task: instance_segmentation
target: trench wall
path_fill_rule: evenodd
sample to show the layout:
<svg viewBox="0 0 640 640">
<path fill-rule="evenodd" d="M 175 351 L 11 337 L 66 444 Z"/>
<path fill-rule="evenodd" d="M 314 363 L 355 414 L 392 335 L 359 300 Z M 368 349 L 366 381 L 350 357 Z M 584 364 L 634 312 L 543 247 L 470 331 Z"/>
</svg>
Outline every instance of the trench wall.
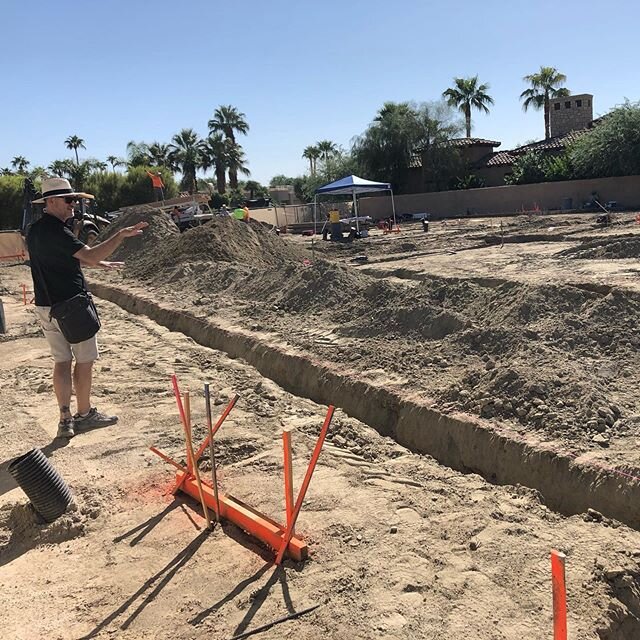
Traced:
<svg viewBox="0 0 640 640">
<path fill-rule="evenodd" d="M 91 288 L 96 295 L 117 304 L 131 313 L 145 315 L 171 330 L 183 333 L 202 345 L 226 352 L 231 358 L 242 358 L 287 391 L 322 404 L 332 404 L 415 452 L 431 455 L 442 464 L 463 472 L 474 472 L 497 484 L 521 484 L 539 491 L 550 508 L 569 515 L 584 512 L 590 507 L 640 530 L 640 483 L 607 470 L 594 467 L 520 439 L 469 416 L 440 414 L 418 398 L 403 396 L 391 390 L 365 382 L 326 363 L 269 344 L 252 333 L 220 326 L 214 320 L 198 318 L 116 286 L 93 282 Z"/>
</svg>

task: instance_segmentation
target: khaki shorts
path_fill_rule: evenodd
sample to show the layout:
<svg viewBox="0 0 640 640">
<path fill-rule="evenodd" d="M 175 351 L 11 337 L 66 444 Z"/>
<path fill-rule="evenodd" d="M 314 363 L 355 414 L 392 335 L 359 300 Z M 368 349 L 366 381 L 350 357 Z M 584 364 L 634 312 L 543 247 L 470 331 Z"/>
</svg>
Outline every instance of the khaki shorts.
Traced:
<svg viewBox="0 0 640 640">
<path fill-rule="evenodd" d="M 98 359 L 98 345 L 96 336 L 88 340 L 75 344 L 70 344 L 63 335 L 56 320 L 49 317 L 50 307 L 35 306 L 35 313 L 42 327 L 46 339 L 49 345 L 51 353 L 56 363 L 63 362 L 70 362 L 74 357 L 77 363 L 85 363 L 92 362 Z"/>
</svg>

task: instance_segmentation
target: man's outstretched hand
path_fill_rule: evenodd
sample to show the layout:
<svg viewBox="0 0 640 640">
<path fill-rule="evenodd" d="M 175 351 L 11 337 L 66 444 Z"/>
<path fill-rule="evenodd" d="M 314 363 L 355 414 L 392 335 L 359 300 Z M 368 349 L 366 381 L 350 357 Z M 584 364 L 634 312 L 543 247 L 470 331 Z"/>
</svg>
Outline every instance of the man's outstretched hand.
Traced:
<svg viewBox="0 0 640 640">
<path fill-rule="evenodd" d="M 120 232 L 121 235 L 126 238 L 141 235 L 144 228 L 148 227 L 148 222 L 142 222 L 138 223 L 135 225 L 121 229 Z"/>
</svg>

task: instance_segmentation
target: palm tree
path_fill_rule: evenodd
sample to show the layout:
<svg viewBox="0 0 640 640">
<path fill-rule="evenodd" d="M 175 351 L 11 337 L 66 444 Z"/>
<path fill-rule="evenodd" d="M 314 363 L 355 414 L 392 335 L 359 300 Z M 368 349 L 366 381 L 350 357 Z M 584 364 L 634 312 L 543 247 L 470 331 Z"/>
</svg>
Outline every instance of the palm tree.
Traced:
<svg viewBox="0 0 640 640">
<path fill-rule="evenodd" d="M 170 159 L 179 166 L 183 176 L 182 185 L 185 188 L 191 193 L 197 189 L 196 170 L 201 167 L 202 153 L 202 142 L 195 131 L 190 128 L 182 129 L 182 130 L 172 138 Z"/>
<path fill-rule="evenodd" d="M 222 105 L 215 110 L 213 118 L 208 123 L 209 130 L 212 132 L 221 132 L 228 139 L 235 143 L 235 132 L 246 135 L 249 129 L 249 126 L 246 120 L 246 115 L 231 105 Z"/>
<path fill-rule="evenodd" d="M 249 191 L 250 195 L 250 199 L 254 199 L 256 193 L 264 193 L 265 191 L 264 187 L 258 182 L 253 180 L 248 180 L 244 186 L 245 191 Z"/>
<path fill-rule="evenodd" d="M 171 154 L 171 148 L 169 145 L 155 142 L 148 146 L 149 159 L 154 166 L 163 166 L 169 168 L 173 168 L 170 160 Z"/>
<path fill-rule="evenodd" d="M 229 185 L 232 190 L 238 188 L 238 172 L 248 177 L 251 173 L 250 171 L 246 166 L 246 157 L 241 145 L 227 140 L 226 143 L 226 154 L 229 172 Z"/>
<path fill-rule="evenodd" d="M 112 170 L 115 174 L 115 171 L 116 167 L 126 165 L 126 162 L 121 158 L 117 157 L 113 155 L 111 155 L 107 157 L 107 162 L 112 165 Z"/>
<path fill-rule="evenodd" d="M 219 194 L 224 194 L 226 191 L 226 172 L 229 166 L 227 154 L 227 143 L 220 132 L 216 134 L 212 134 L 203 142 L 201 152 L 202 157 L 201 162 L 201 166 L 205 171 L 213 166 L 216 178 L 216 188 Z"/>
<path fill-rule="evenodd" d="M 559 85 L 566 82 L 566 76 L 553 67 L 545 67 L 541 66 L 539 72 L 525 76 L 523 80 L 532 86 L 521 93 L 520 98 L 523 102 L 523 110 L 527 111 L 530 106 L 537 110 L 544 109 L 545 131 L 545 139 L 551 138 L 550 129 L 550 99 L 565 97 L 571 94 L 568 89 Z"/>
<path fill-rule="evenodd" d="M 70 176 L 74 165 L 72 160 L 64 159 L 66 160 L 55 160 L 48 166 L 48 170 L 56 176 L 62 177 L 65 176 Z"/>
<path fill-rule="evenodd" d="M 321 153 L 317 146 L 307 146 L 303 152 L 302 157 L 309 160 L 310 164 L 310 175 L 313 177 L 316 173 L 316 160 L 320 157 Z"/>
<path fill-rule="evenodd" d="M 332 142 L 328 140 L 323 140 L 318 142 L 316 146 L 318 151 L 322 154 L 325 164 L 327 163 L 329 155 L 334 154 L 337 150 L 337 146 Z"/>
<path fill-rule="evenodd" d="M 69 150 L 74 150 L 76 158 L 76 165 L 79 165 L 78 148 L 86 149 L 84 144 L 84 140 L 75 135 L 68 137 L 65 141 L 65 145 Z"/>
<path fill-rule="evenodd" d="M 215 110 L 213 119 L 208 121 L 208 125 L 210 133 L 222 132 L 228 141 L 234 145 L 236 144 L 235 132 L 246 135 L 249 129 L 245 114 L 241 112 L 235 107 L 231 105 L 222 105 Z M 230 185 L 237 184 L 238 180 L 237 172 L 230 165 L 229 170 L 229 179 Z"/>
<path fill-rule="evenodd" d="M 149 165 L 150 164 L 149 151 L 149 145 L 143 142 L 138 143 L 134 141 L 129 141 L 126 146 L 128 161 L 129 166 L 133 167 Z"/>
<path fill-rule="evenodd" d="M 489 113 L 489 109 L 487 105 L 493 105 L 494 101 L 488 93 L 489 85 L 485 83 L 478 84 L 478 75 L 474 77 L 464 78 L 454 78 L 454 86 L 446 90 L 442 94 L 449 106 L 457 108 L 464 114 L 466 125 L 466 137 L 471 138 L 471 110 L 472 108 Z"/>
<path fill-rule="evenodd" d="M 41 166 L 36 166 L 29 172 L 32 180 L 47 178 L 48 174 L 47 170 Z"/>
<path fill-rule="evenodd" d="M 30 163 L 25 157 L 21 156 L 15 156 L 11 162 L 12 167 L 18 174 L 22 174 L 26 172 L 26 170 Z"/>
</svg>

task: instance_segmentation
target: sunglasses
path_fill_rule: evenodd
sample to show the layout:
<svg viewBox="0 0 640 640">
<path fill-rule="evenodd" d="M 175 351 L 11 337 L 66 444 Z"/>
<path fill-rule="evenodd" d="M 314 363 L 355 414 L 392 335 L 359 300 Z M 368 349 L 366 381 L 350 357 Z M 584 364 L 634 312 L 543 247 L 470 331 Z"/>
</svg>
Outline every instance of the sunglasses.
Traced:
<svg viewBox="0 0 640 640">
<path fill-rule="evenodd" d="M 68 196 L 63 198 L 66 204 L 69 204 L 76 203 L 79 201 L 77 197 Z"/>
</svg>

